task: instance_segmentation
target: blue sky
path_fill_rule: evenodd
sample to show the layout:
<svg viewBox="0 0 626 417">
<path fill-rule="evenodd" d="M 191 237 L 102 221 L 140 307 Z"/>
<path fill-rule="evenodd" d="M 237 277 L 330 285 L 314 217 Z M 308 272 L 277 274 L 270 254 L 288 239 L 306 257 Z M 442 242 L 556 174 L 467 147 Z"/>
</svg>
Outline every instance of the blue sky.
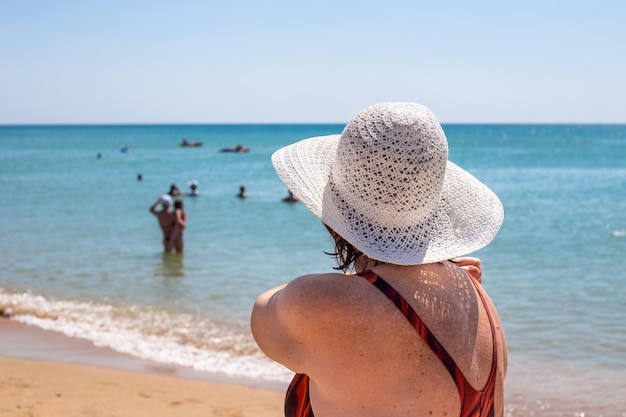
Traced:
<svg viewBox="0 0 626 417">
<path fill-rule="evenodd" d="M 443 123 L 626 123 L 626 1 L 575 1 L 527 0 L 520 2 L 387 0 L 373 1 L 318 0 L 314 2 L 262 0 L 202 1 L 18 1 L 0 0 L 0 124 L 75 123 L 201 123 L 346 122 L 359 109 L 380 101 L 415 101 L 430 107 Z"/>
</svg>

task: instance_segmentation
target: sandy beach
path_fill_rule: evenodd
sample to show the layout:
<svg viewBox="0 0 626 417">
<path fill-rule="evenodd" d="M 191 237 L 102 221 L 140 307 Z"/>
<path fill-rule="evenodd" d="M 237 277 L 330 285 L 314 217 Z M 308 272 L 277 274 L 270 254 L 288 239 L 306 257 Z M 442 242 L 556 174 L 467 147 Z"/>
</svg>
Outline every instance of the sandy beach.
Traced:
<svg viewBox="0 0 626 417">
<path fill-rule="evenodd" d="M 192 378 L 194 374 L 175 369 L 152 367 L 146 363 L 95 347 L 89 343 L 22 325 L 5 319 L 0 319 L 0 370 L 0 417 L 70 417 L 74 416 L 105 417 L 178 416 L 253 417 L 282 416 L 283 393 L 278 390 Z"/>
<path fill-rule="evenodd" d="M 90 341 L 67 337 L 58 333 L 0 318 L 0 417 L 165 417 L 169 416 L 240 417 L 279 417 L 283 415 L 283 403 L 286 386 L 281 384 L 267 385 L 253 381 L 234 380 L 221 376 L 142 360 L 104 348 L 94 346 Z M 560 368 L 548 377 L 520 370 L 520 365 L 512 363 L 509 370 L 505 415 L 512 417 L 530 416 L 553 417 L 581 416 L 598 417 L 624 417 L 623 382 L 621 370 L 611 374 L 592 372 L 577 376 L 567 369 Z M 603 395 L 598 397 L 596 386 L 603 390 Z M 588 382 L 582 386 L 579 383 L 580 379 Z"/>
</svg>

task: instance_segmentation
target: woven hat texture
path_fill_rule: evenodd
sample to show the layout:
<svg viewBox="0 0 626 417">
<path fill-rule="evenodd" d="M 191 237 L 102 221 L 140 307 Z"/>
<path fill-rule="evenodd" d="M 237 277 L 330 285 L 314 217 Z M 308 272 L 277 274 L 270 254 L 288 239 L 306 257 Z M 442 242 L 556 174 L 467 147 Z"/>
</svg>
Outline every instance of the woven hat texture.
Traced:
<svg viewBox="0 0 626 417">
<path fill-rule="evenodd" d="M 435 262 L 469 254 L 487 245 L 496 235 L 503 221 L 503 208 L 497 196 L 476 178 L 447 159 L 448 153 L 447 141 L 442 127 L 432 112 L 424 106 L 416 103 L 381 103 L 369 107 L 356 114 L 340 134 L 306 139 L 283 148 L 274 153 L 272 161 L 279 176 L 292 193 L 327 225 L 370 258 L 394 264 L 407 265 Z"/>
</svg>

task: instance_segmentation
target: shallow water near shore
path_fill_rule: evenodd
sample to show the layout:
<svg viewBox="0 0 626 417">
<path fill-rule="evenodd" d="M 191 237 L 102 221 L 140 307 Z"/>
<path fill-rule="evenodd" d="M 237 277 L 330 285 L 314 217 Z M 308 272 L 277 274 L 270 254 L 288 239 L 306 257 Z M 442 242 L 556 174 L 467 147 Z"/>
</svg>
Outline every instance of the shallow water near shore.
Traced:
<svg viewBox="0 0 626 417">
<path fill-rule="evenodd" d="M 11 197 L 0 208 L 0 229 L 5 237 L 0 245 L 0 309 L 10 318 L 159 363 L 187 367 L 196 371 L 282 383 L 291 373 L 267 360 L 257 349 L 249 333 L 249 312 L 258 293 L 302 274 L 329 270 L 335 263 L 322 252 L 331 250 L 330 241 L 319 221 L 300 204 L 281 203 L 287 191 L 271 168 L 270 156 L 277 148 L 306 137 L 340 133 L 342 125 L 199 125 L 183 126 L 0 126 L 0 183 Z M 510 351 L 507 391 L 508 415 L 575 416 L 626 416 L 626 329 L 623 324 L 626 274 L 620 265 L 626 251 L 626 126 L 522 125 L 445 125 L 451 160 L 477 176 L 500 196 L 505 208 L 505 224 L 492 244 L 478 253 L 484 263 L 484 285 L 502 316 Z M 188 222 L 184 255 L 162 254 L 159 228 L 147 208 L 175 182 L 185 192 L 191 179 L 200 181 L 200 197 L 183 196 Z M 247 153 L 223 153 L 218 150 L 239 144 L 250 147 Z M 201 148 L 179 148 L 181 138 L 203 141 Z M 234 196 L 245 183 L 249 197 L 243 201 Z"/>
</svg>

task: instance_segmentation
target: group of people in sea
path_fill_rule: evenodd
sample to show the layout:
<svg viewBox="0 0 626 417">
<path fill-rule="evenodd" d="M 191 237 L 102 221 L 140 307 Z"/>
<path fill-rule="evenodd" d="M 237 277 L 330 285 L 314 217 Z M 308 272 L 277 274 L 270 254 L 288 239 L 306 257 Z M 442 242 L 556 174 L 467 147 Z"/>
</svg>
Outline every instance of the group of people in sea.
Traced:
<svg viewBox="0 0 626 417">
<path fill-rule="evenodd" d="M 173 199 L 168 193 L 160 196 L 150 207 L 150 211 L 157 219 L 163 234 L 163 242 L 164 252 L 168 253 L 174 250 L 178 253 L 183 253 L 184 243 L 183 232 L 186 226 L 186 214 L 184 210 L 183 200 L 180 198 Z M 160 210 L 156 209 L 160 204 Z M 173 205 L 173 211 L 169 210 Z"/>
<path fill-rule="evenodd" d="M 199 195 L 199 181 L 194 179 L 188 182 L 189 189 L 188 196 L 194 197 Z M 181 191 L 177 185 L 173 183 L 170 185 L 170 189 L 167 194 L 172 197 L 175 198 L 183 195 L 182 191 Z"/>
<path fill-rule="evenodd" d="M 164 252 L 168 253 L 175 250 L 178 253 L 182 253 L 184 248 L 184 241 L 183 232 L 186 226 L 187 215 L 184 209 L 184 204 L 182 199 L 183 193 L 176 184 L 171 184 L 169 192 L 160 196 L 150 207 L 150 212 L 157 218 L 163 234 L 163 242 Z M 187 196 L 194 197 L 199 195 L 199 181 L 194 179 L 188 182 L 189 190 Z M 156 209 L 160 204 L 160 210 Z M 173 211 L 169 210 L 173 206 Z"/>
<path fill-rule="evenodd" d="M 199 195 L 199 181 L 195 180 L 188 181 L 189 190 L 185 195 L 176 184 L 172 183 L 167 194 L 160 195 L 158 199 L 150 206 L 149 210 L 157 219 L 163 234 L 163 246 L 165 254 L 174 251 L 177 253 L 182 253 L 184 248 L 184 241 L 183 232 L 186 226 L 187 217 L 184 207 L 182 196 L 186 195 L 190 197 L 195 197 Z M 299 201 L 290 190 L 288 196 L 284 197 L 281 201 L 287 203 L 294 203 Z M 246 192 L 246 186 L 242 184 L 239 188 L 239 192 L 236 197 L 245 200 L 248 196 Z M 169 210 L 173 207 L 173 211 Z"/>
<path fill-rule="evenodd" d="M 178 253 L 182 253 L 184 248 L 184 241 L 183 232 L 186 226 L 186 214 L 184 210 L 184 204 L 182 199 L 183 193 L 176 184 L 171 184 L 170 189 L 168 193 L 160 196 L 150 207 L 150 211 L 157 219 L 163 234 L 163 244 L 164 252 L 167 253 L 174 251 Z M 189 191 L 186 195 L 192 197 L 199 196 L 199 181 L 194 179 L 188 183 Z M 202 142 L 196 141 L 188 141 L 185 137 L 178 146 L 183 147 L 197 147 L 202 146 Z M 250 149 L 238 144 L 235 148 L 226 148 L 219 150 L 222 152 L 246 152 Z M 238 195 L 239 198 L 248 198 L 243 184 Z M 143 180 L 143 176 L 140 172 L 137 176 L 138 181 Z M 169 210 L 173 205 L 173 211 Z M 160 209 L 156 209 L 160 204 Z"/>
</svg>

